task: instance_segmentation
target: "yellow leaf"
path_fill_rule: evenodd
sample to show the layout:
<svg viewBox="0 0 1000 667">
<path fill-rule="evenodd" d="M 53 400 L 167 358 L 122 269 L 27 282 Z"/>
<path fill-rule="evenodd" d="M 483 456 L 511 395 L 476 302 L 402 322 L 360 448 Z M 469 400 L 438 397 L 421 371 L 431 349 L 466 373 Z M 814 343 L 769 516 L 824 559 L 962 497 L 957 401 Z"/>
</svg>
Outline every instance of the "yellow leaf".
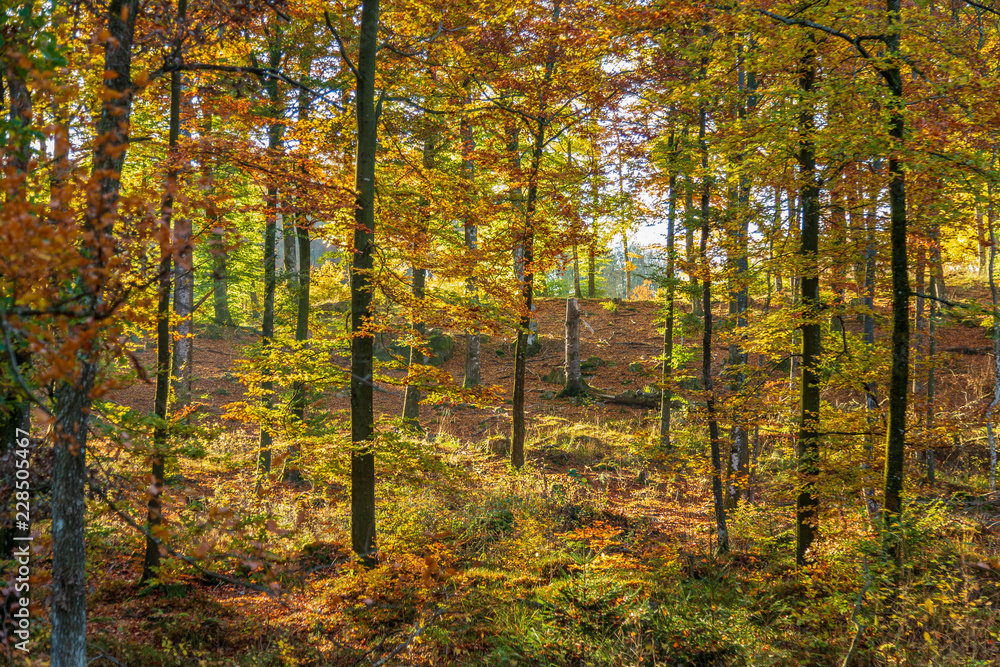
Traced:
<svg viewBox="0 0 1000 667">
<path fill-rule="evenodd" d="M 929 633 L 925 631 L 923 634 L 923 637 L 927 643 L 932 643 L 932 641 L 931 637 Z"/>
</svg>

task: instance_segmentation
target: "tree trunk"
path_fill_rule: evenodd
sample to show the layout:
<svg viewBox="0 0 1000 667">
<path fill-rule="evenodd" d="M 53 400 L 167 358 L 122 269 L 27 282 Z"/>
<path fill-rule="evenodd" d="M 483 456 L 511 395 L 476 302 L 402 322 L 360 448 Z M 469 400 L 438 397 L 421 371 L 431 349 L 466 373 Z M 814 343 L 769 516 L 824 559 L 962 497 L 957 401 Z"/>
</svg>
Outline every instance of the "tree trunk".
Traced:
<svg viewBox="0 0 1000 667">
<path fill-rule="evenodd" d="M 712 354 L 711 266 L 708 257 L 707 249 L 710 232 L 710 190 L 711 184 L 708 166 L 708 152 L 706 136 L 707 112 L 703 103 L 699 115 L 699 143 L 702 171 L 700 261 L 702 276 L 702 301 L 704 317 L 702 360 L 702 372 L 709 429 L 712 471 L 712 483 L 718 544 L 717 549 L 719 553 L 727 553 L 729 548 L 722 483 L 722 469 L 719 428 L 715 408 L 715 400 L 711 370 Z M 702 58 L 702 77 L 707 67 L 707 57 Z"/>
<path fill-rule="evenodd" d="M 531 314 L 534 309 L 533 299 L 534 263 L 534 217 L 538 194 L 538 180 L 545 143 L 545 129 L 550 119 L 546 117 L 546 101 L 544 93 L 551 82 L 555 68 L 556 49 L 553 45 L 546 57 L 546 67 L 542 85 L 543 90 L 535 123 L 523 231 L 521 235 L 523 264 L 521 286 L 524 311 L 520 318 L 515 353 L 514 383 L 512 401 L 512 433 L 511 462 L 518 470 L 524 465 L 524 450 L 525 428 L 524 405 L 526 356 L 533 339 L 538 337 L 532 330 Z M 557 0 L 553 14 L 554 23 L 559 21 L 560 4 Z"/>
<path fill-rule="evenodd" d="M 296 328 L 295 339 L 301 349 L 305 348 L 309 335 L 311 269 L 310 232 L 311 217 L 306 213 L 306 207 L 301 192 L 297 192 L 294 202 L 296 207 L 294 214 L 296 222 L 295 231 L 298 258 L 297 287 L 294 294 L 296 302 Z M 283 477 L 285 482 L 296 484 L 302 481 L 299 465 L 301 446 L 296 439 L 288 445 Z M 291 403 L 291 413 L 300 425 L 304 422 L 306 399 L 306 383 L 300 380 L 293 383 Z M 308 119 L 310 97 L 306 92 L 300 89 L 298 93 L 298 119 L 303 122 Z M 307 79 L 311 68 L 311 60 L 305 57 L 302 63 L 303 74 Z"/>
<path fill-rule="evenodd" d="M 372 447 L 374 432 L 373 389 L 373 336 L 366 329 L 373 319 L 372 290 L 375 244 L 375 213 L 374 209 L 378 111 L 375 105 L 375 79 L 378 42 L 379 0 L 363 0 L 362 7 L 356 81 L 357 159 L 355 188 L 357 193 L 351 279 L 351 325 L 352 329 L 351 384 L 351 434 L 352 442 L 351 475 L 352 479 L 351 508 L 352 549 L 365 563 L 374 564 L 376 548 L 374 453 Z"/>
<path fill-rule="evenodd" d="M 975 210 L 975 217 L 978 241 L 978 273 L 980 278 L 986 277 L 987 268 L 987 244 L 986 240 L 987 234 L 984 225 L 984 218 L 981 206 L 977 203 Z"/>
<path fill-rule="evenodd" d="M 558 395 L 562 397 L 578 396 L 587 392 L 587 387 L 582 378 L 580 358 L 579 313 L 578 303 L 575 298 L 569 298 L 566 304 L 565 337 L 565 370 L 566 380 L 564 388 Z"/>
<path fill-rule="evenodd" d="M 175 330 L 172 366 L 173 392 L 175 405 L 182 408 L 190 405 L 192 385 L 194 293 L 193 232 L 192 220 L 188 217 L 178 217 L 173 221 L 174 227 L 174 326 Z M 171 116 L 173 112 L 173 72 L 171 78 Z M 171 169 L 177 170 L 177 165 L 171 165 Z M 178 90 L 178 105 L 180 93 Z M 176 57 L 181 58 L 179 52 Z"/>
<path fill-rule="evenodd" d="M 52 628 L 50 656 L 52 667 L 83 667 L 86 663 L 86 637 L 85 508 L 87 479 L 86 460 L 87 428 L 90 412 L 91 398 L 99 363 L 97 341 L 88 341 L 78 354 L 81 367 L 75 378 L 61 382 L 55 391 L 54 461 L 52 487 L 52 590 L 50 615 Z M 132 105 L 131 58 L 135 22 L 139 7 L 139 0 L 110 0 L 107 15 L 109 37 L 105 43 L 105 70 L 117 74 L 103 84 L 110 94 L 103 96 L 101 113 L 96 128 L 90 186 L 93 190 L 85 210 L 84 226 L 89 235 L 80 250 L 92 267 L 102 271 L 110 254 L 114 225 L 101 223 L 116 214 L 122 167 L 127 153 L 129 125 Z M 86 298 L 87 305 L 94 314 L 104 307 L 98 296 Z M 87 340 L 89 323 L 84 323 L 74 334 Z"/>
<path fill-rule="evenodd" d="M 733 393 L 739 394 L 745 382 L 745 369 L 749 357 L 739 341 L 745 339 L 748 324 L 746 313 L 748 306 L 749 272 L 748 247 L 751 185 L 748 177 L 742 170 L 744 156 L 741 152 L 736 158 L 736 164 L 740 172 L 737 209 L 735 273 L 733 277 L 734 289 L 731 295 L 737 330 L 734 342 L 730 345 L 728 362 L 730 369 Z M 736 508 L 739 498 L 739 477 L 745 475 L 749 448 L 748 433 L 739 413 L 733 415 L 732 438 L 729 461 L 729 473 L 726 503 L 728 509 Z M 738 72 L 738 88 L 741 93 L 748 93 L 745 104 L 741 103 L 738 112 L 742 120 L 755 108 L 756 74 L 752 71 L 745 73 L 741 65 Z"/>
<path fill-rule="evenodd" d="M 263 489 L 271 470 L 271 459 L 273 440 L 273 427 L 274 385 L 267 359 L 274 339 L 274 308 L 276 285 L 276 244 L 279 189 L 273 179 L 268 185 L 265 199 L 266 217 L 264 236 L 264 301 L 262 323 L 261 355 L 264 360 L 262 374 L 266 379 L 261 382 L 262 400 L 262 413 L 256 476 L 256 489 L 258 493 Z M 283 125 L 273 121 L 268 127 L 268 147 L 271 160 L 277 163 L 277 155 L 282 145 Z M 278 78 L 267 79 L 266 88 L 269 101 L 271 118 L 276 120 L 281 114 Z M 273 69 L 280 65 L 282 55 L 279 32 L 270 45 L 269 64 Z"/>
<path fill-rule="evenodd" d="M 288 294 L 294 298 L 297 288 L 297 264 L 296 260 L 297 250 L 297 244 L 296 219 L 300 216 L 299 212 L 286 211 L 279 214 L 281 225 L 281 231 L 283 251 L 283 257 L 284 277 Z"/>
<path fill-rule="evenodd" d="M 678 151 L 675 138 L 671 133 L 668 143 L 671 160 L 668 181 L 669 192 L 668 197 L 666 294 L 665 304 L 666 310 L 663 345 L 663 362 L 661 376 L 660 446 L 668 450 L 671 446 L 671 405 L 673 394 L 670 385 L 674 366 L 673 353 L 674 306 L 676 253 L 675 242 L 676 190 L 677 173 L 673 161 Z"/>
<path fill-rule="evenodd" d="M 172 71 L 170 77 L 170 100 L 168 130 L 168 168 L 165 179 L 160 219 L 160 236 L 161 241 L 159 274 L 157 279 L 158 295 L 157 320 L 157 359 L 154 410 L 153 452 L 151 458 L 151 476 L 147 505 L 147 528 L 151 536 L 158 537 L 162 510 L 160 495 L 164 482 L 164 459 L 166 455 L 168 433 L 167 426 L 171 351 L 170 347 L 169 306 L 172 253 L 169 246 L 174 202 L 178 193 L 177 145 L 179 137 L 180 123 L 181 71 Z M 147 536 L 146 547 L 140 585 L 157 576 L 160 563 L 160 547 L 156 540 Z M 185 21 L 187 0 L 178 0 L 177 22 L 182 25 Z M 174 43 L 173 58 L 180 58 L 180 43 Z"/>
<path fill-rule="evenodd" d="M 413 276 L 411 290 L 417 305 L 411 313 L 411 326 L 422 340 L 425 333 L 425 325 L 420 316 L 423 307 L 426 279 L 426 269 L 418 264 L 426 255 L 430 221 L 429 200 L 422 195 L 419 204 L 420 208 L 421 224 L 416 245 L 415 260 L 412 268 Z M 419 414 L 420 388 L 416 383 L 418 372 L 416 367 L 427 362 L 418 346 L 411 346 L 409 352 L 408 380 L 404 393 L 403 418 L 417 429 L 420 429 Z M 423 150 L 423 169 L 428 172 L 435 168 L 436 138 L 431 119 L 427 116 L 425 129 L 426 133 Z M 468 226 L 466 227 L 466 242 L 469 238 Z M 466 364 L 468 365 L 468 345 Z"/>
<path fill-rule="evenodd" d="M 689 291 L 693 315 L 697 317 L 703 316 L 700 290 L 696 270 L 697 260 L 695 256 L 694 235 L 695 221 L 699 220 L 699 214 L 695 209 L 693 201 L 694 187 L 694 182 L 689 175 L 685 180 L 685 256 L 690 285 Z"/>
<path fill-rule="evenodd" d="M 892 66 L 883 69 L 883 76 L 889 85 L 891 98 L 888 102 L 890 134 L 893 146 L 889 156 L 890 242 L 891 250 L 892 302 L 892 357 L 888 403 L 889 409 L 886 448 L 883 519 L 885 523 L 887 553 L 896 560 L 901 557 L 897 525 L 902 509 L 908 383 L 910 334 L 908 305 L 911 292 L 908 275 L 906 198 L 905 177 L 899 157 L 904 148 L 905 134 L 905 104 L 902 75 L 898 66 L 900 55 L 900 36 L 898 30 L 901 0 L 887 0 L 888 28 L 885 41 Z"/>
<path fill-rule="evenodd" d="M 592 238 L 588 246 L 588 285 L 587 290 L 588 298 L 593 299 L 596 295 L 596 264 L 595 257 L 596 251 L 595 249 L 596 241 Z"/>
<path fill-rule="evenodd" d="M 993 414 L 1000 400 L 1000 307 L 998 307 L 998 292 L 995 279 L 996 249 L 997 237 L 996 233 L 993 197 L 993 185 L 992 180 L 987 183 L 988 203 L 988 228 L 990 245 L 987 276 L 989 281 L 991 295 L 993 336 L 994 376 L 994 395 L 985 415 L 987 429 L 989 453 L 989 486 L 991 494 L 996 491 L 997 452 L 993 422 Z M 994 147 L 993 160 L 991 164 L 991 169 L 996 163 L 996 148 Z"/>
<path fill-rule="evenodd" d="M 813 103 L 811 99 L 816 77 L 815 42 L 810 32 L 806 51 L 800 59 L 799 165 L 800 169 L 802 217 L 800 255 L 803 274 L 800 278 L 802 312 L 802 372 L 800 384 L 801 408 L 797 455 L 797 464 L 799 491 L 796 503 L 796 563 L 801 566 L 807 562 L 807 553 L 814 539 L 816 528 L 818 500 L 813 496 L 815 480 L 818 474 L 820 410 L 820 382 L 818 365 L 822 352 L 821 341 L 818 248 L 820 215 L 819 186 L 817 178 L 814 136 L 815 127 Z"/>
<path fill-rule="evenodd" d="M 31 93 L 24 80 L 17 72 L 13 64 L 8 64 L 6 77 L 9 100 L 9 114 L 10 126 L 7 130 L 8 147 L 14 149 L 7 152 L 7 166 L 12 172 L 7 174 L 5 195 L 8 202 L 19 201 L 24 203 L 28 200 L 26 182 L 32 150 L 31 137 L 32 97 Z M 12 385 L 5 387 L 0 400 L 0 457 L 17 449 L 17 442 L 20 438 L 18 431 L 25 431 L 25 438 L 30 430 L 31 404 L 23 389 L 11 380 Z M 10 332 L 11 352 L 22 376 L 31 363 L 31 352 L 25 339 L 16 332 Z M 0 557 L 10 555 L 14 547 L 15 528 L 5 519 L 0 522 Z M 5 349 L 0 359 L 0 366 L 10 364 L 9 354 Z M 0 479 L 0 483 L 13 489 L 15 479 Z M 57 158 L 53 162 L 53 168 L 60 164 L 58 152 L 62 146 L 57 146 Z M 0 106 L 2 106 L 2 90 L 0 90 Z"/>
<path fill-rule="evenodd" d="M 476 266 L 475 256 L 478 248 L 478 229 L 472 211 L 474 168 L 473 158 L 474 138 L 471 126 L 467 115 L 463 114 L 460 124 L 460 135 L 462 143 L 462 174 L 466 190 L 466 209 L 464 223 L 464 238 L 467 251 L 474 256 L 470 265 L 470 273 L 466 282 L 466 288 L 475 306 L 479 303 L 478 290 L 474 267 Z M 468 388 L 479 386 L 481 382 L 481 341 L 478 327 L 473 327 L 466 331 L 466 348 L 463 387 Z M 471 104 L 471 98 L 467 96 L 466 102 Z"/>
<path fill-rule="evenodd" d="M 865 259 L 864 298 L 865 311 L 863 318 L 863 340 L 871 355 L 875 343 L 874 330 L 874 312 L 875 278 L 877 255 L 877 249 L 875 236 L 878 189 L 873 189 L 869 208 L 865 219 L 867 243 Z M 873 467 L 874 447 L 874 436 L 873 431 L 878 420 L 879 407 L 875 394 L 875 385 L 871 382 L 865 382 L 865 391 L 867 420 L 869 431 L 865 443 L 865 460 L 861 466 L 865 471 Z M 879 510 L 873 486 L 866 484 L 862 490 L 868 515 L 870 521 L 876 521 Z"/>
<path fill-rule="evenodd" d="M 211 227 L 208 242 L 212 265 L 213 322 L 217 325 L 224 326 L 235 326 L 230 310 L 228 291 L 228 271 L 227 252 L 225 246 L 225 231 L 222 224 L 222 216 L 215 203 L 211 202 L 205 208 L 205 216 L 210 222 Z M 204 172 L 209 194 L 214 191 L 214 170 L 211 162 L 207 162 Z M 206 109 L 204 123 L 204 131 L 206 137 L 210 136 L 212 131 L 212 119 L 211 112 Z M 199 91 L 199 95 L 208 95 L 209 91 Z"/>
</svg>

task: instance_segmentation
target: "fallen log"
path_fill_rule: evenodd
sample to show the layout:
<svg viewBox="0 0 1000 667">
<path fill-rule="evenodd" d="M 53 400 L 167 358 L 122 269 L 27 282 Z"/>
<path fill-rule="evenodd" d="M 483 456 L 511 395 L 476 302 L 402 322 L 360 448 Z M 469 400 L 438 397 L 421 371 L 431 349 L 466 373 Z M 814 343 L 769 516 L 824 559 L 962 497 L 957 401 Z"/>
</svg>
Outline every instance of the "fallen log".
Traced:
<svg viewBox="0 0 1000 667">
<path fill-rule="evenodd" d="M 616 395 L 604 394 L 594 395 L 594 399 L 602 402 L 652 409 L 660 407 L 660 398 L 647 395 L 638 395 L 628 392 Z"/>
</svg>

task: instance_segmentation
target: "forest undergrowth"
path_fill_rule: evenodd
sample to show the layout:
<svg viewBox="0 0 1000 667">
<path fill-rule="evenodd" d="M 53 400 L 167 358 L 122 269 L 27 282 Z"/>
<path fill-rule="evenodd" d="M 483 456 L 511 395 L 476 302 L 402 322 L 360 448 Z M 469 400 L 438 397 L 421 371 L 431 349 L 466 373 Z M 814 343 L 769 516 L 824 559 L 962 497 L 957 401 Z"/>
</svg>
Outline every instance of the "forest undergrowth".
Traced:
<svg viewBox="0 0 1000 667">
<path fill-rule="evenodd" d="M 169 542 L 198 567 L 174 558 L 165 559 L 157 581 L 140 587 L 141 538 L 99 497 L 89 502 L 88 559 L 90 581 L 88 643 L 96 665 L 186 666 L 191 665 L 840 665 L 856 643 L 856 665 L 993 665 L 1000 657 L 1000 546 L 989 500 L 948 481 L 948 468 L 941 469 L 937 488 L 913 486 L 904 519 L 905 551 L 900 567 L 886 559 L 862 504 L 853 498 L 826 497 L 812 565 L 794 567 L 794 512 L 788 484 L 790 455 L 775 444 L 759 462 L 761 485 L 730 514 L 731 554 L 715 554 L 705 443 L 682 429 L 671 452 L 657 451 L 654 425 L 641 418 L 606 420 L 595 410 L 590 421 L 575 423 L 552 416 L 529 432 L 528 465 L 515 473 L 488 437 L 480 445 L 448 436 L 408 435 L 386 423 L 379 453 L 379 564 L 367 569 L 352 558 L 344 463 L 318 443 L 302 452 L 308 479 L 328 479 L 327 485 L 281 483 L 277 470 L 265 492 L 254 492 L 255 442 L 237 432 L 210 432 L 199 446 L 183 448 L 167 470 L 168 495 L 179 502 Z M 258 585 L 259 590 L 224 582 L 207 572 Z M 39 562 L 49 563 L 44 544 Z"/>
</svg>

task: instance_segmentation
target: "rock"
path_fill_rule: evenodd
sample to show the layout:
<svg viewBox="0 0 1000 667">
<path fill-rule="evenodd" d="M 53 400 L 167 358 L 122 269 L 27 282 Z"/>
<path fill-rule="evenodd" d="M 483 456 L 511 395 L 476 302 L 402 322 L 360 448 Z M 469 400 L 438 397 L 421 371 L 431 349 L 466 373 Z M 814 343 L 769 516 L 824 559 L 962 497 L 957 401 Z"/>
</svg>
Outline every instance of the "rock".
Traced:
<svg viewBox="0 0 1000 667">
<path fill-rule="evenodd" d="M 432 329 L 429 333 L 427 342 L 427 346 L 432 353 L 431 357 L 428 362 L 431 365 L 437 366 L 451 359 L 454 351 L 455 343 L 453 338 L 439 329 Z"/>
<path fill-rule="evenodd" d="M 510 439 L 506 436 L 500 436 L 489 439 L 486 443 L 486 447 L 487 451 L 496 456 L 504 456 L 508 453 L 510 446 Z"/>
<path fill-rule="evenodd" d="M 540 379 L 545 382 L 551 384 L 564 385 L 566 382 L 565 370 L 561 367 L 555 367 L 550 370 L 551 371 Z"/>
<path fill-rule="evenodd" d="M 496 348 L 495 351 L 495 355 L 498 357 L 503 357 L 507 354 L 505 349 L 501 347 L 502 348 Z"/>
<path fill-rule="evenodd" d="M 536 337 L 534 337 L 533 340 L 529 341 L 526 347 L 525 351 L 526 357 L 531 357 L 536 355 L 541 352 L 542 346 L 540 340 Z"/>
<path fill-rule="evenodd" d="M 552 390 L 545 390 L 540 393 L 540 398 L 546 400 L 551 400 L 555 398 L 556 392 Z"/>
<path fill-rule="evenodd" d="M 640 361 L 630 363 L 628 368 L 630 372 L 637 373 L 645 373 L 645 369 Z"/>
<path fill-rule="evenodd" d="M 608 364 L 607 362 L 596 356 L 591 356 L 581 363 L 581 374 L 591 374 L 599 368 Z"/>
</svg>

